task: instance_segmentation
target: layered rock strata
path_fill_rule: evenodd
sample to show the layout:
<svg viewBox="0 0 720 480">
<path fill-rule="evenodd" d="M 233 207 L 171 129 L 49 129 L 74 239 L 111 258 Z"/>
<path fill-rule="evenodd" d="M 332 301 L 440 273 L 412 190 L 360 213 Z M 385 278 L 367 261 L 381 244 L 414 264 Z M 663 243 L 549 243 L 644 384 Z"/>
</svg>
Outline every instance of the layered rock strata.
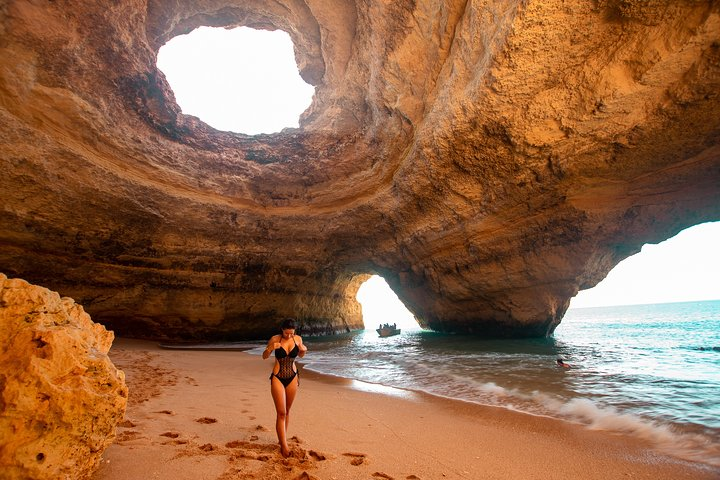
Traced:
<svg viewBox="0 0 720 480">
<path fill-rule="evenodd" d="M 114 439 L 116 425 L 122 420 L 127 402 L 127 389 L 122 371 L 117 370 L 107 356 L 114 334 L 91 320 L 88 314 L 70 298 L 62 298 L 55 292 L 0 274 L 0 404 L 0 430 L 2 437 L 0 444 L 0 476 L 5 480 L 88 479 L 99 465 L 101 455 Z"/>
<path fill-rule="evenodd" d="M 151 338 L 263 337 L 271 333 L 280 317 L 298 316 L 307 333 L 344 331 L 362 327 L 361 311 L 353 296 L 366 274 L 381 273 L 423 326 L 441 330 L 500 336 L 542 336 L 553 332 L 577 290 L 594 286 L 622 259 L 691 225 L 720 218 L 720 15 L 717 2 L 624 0 L 580 1 L 284 1 L 212 1 L 31 2 L 12 0 L 0 7 L 0 144 L 2 151 L 0 230 L 0 270 L 46 285 L 78 300 L 97 319 L 122 334 Z M 313 103 L 301 118 L 301 127 L 270 135 L 249 136 L 217 131 L 181 112 L 156 62 L 157 49 L 167 40 L 201 25 L 285 29 L 294 40 L 301 76 L 317 87 Z"/>
</svg>

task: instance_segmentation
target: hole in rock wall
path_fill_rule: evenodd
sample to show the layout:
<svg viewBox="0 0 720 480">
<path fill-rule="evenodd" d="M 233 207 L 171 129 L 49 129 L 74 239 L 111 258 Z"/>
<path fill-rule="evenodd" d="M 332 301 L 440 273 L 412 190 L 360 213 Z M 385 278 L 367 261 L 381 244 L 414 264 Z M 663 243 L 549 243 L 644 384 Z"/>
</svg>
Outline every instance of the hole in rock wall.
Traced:
<svg viewBox="0 0 720 480">
<path fill-rule="evenodd" d="M 571 301 L 571 308 L 667 303 L 704 300 L 716 300 L 720 299 L 720 230 L 720 222 L 712 222 L 694 226 L 682 231 L 675 236 L 658 244 L 645 244 L 640 252 L 622 261 L 609 273 L 605 279 L 593 288 L 579 292 Z"/>
<path fill-rule="evenodd" d="M 209 125 L 217 129 L 252 135 L 263 133 L 274 133 L 286 128 L 298 128 L 300 115 L 309 107 L 314 93 L 314 87 L 304 82 L 299 74 L 293 51 L 293 44 L 288 34 L 280 30 L 268 31 L 242 27 L 232 29 L 200 27 L 187 34 L 174 37 L 159 49 L 156 65 L 165 75 L 184 114 L 196 116 Z"/>
<path fill-rule="evenodd" d="M 403 330 L 416 330 L 420 328 L 412 313 L 408 310 L 382 277 L 377 275 L 374 275 L 361 285 L 356 296 L 357 300 L 362 304 L 363 319 L 366 329 L 376 329 L 381 324 L 387 323 L 391 324 L 396 323 L 397 327 Z"/>
</svg>

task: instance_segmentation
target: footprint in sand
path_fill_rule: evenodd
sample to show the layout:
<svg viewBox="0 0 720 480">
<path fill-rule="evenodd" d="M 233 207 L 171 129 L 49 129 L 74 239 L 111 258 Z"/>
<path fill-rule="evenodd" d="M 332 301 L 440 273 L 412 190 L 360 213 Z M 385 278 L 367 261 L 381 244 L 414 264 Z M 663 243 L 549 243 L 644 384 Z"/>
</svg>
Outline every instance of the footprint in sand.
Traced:
<svg viewBox="0 0 720 480">
<path fill-rule="evenodd" d="M 213 451 L 217 449 L 217 447 L 211 444 L 205 444 L 201 446 L 198 448 L 202 451 L 208 452 Z"/>
<path fill-rule="evenodd" d="M 135 440 L 142 437 L 140 432 L 136 431 L 125 431 L 116 435 L 115 440 L 116 443 L 120 443 Z"/>
<path fill-rule="evenodd" d="M 394 478 L 389 475 L 382 472 L 374 472 L 372 475 L 373 477 L 378 478 L 390 480 L 394 480 Z"/>
<path fill-rule="evenodd" d="M 260 438 L 256 435 L 252 435 L 249 440 L 252 441 L 256 441 Z"/>
<path fill-rule="evenodd" d="M 225 447 L 234 450 L 230 460 L 235 460 L 239 458 L 246 458 L 266 462 L 274 458 L 269 452 L 274 451 L 277 446 L 270 444 L 251 444 L 251 443 L 239 440 L 233 440 L 225 444 Z"/>
<path fill-rule="evenodd" d="M 239 440 L 235 440 L 233 441 L 227 442 L 225 445 L 225 447 L 230 448 L 239 448 L 245 445 L 245 442 Z"/>
<path fill-rule="evenodd" d="M 163 442 L 162 445 L 186 445 L 190 442 L 188 440 L 176 439 L 177 440 L 172 440 L 167 442 Z"/>
<path fill-rule="evenodd" d="M 290 438 L 291 443 L 292 442 L 296 442 L 294 443 L 300 444 L 304 443 L 302 439 L 301 439 L 296 436 L 294 436 Z"/>
<path fill-rule="evenodd" d="M 153 412 L 155 413 L 171 415 L 175 415 L 175 413 L 173 411 L 169 410 L 160 410 L 162 411 Z"/>
<path fill-rule="evenodd" d="M 204 417 L 194 420 L 198 423 L 205 424 L 212 424 L 217 422 L 217 419 L 209 417 Z"/>
<path fill-rule="evenodd" d="M 312 458 L 317 461 L 323 461 L 327 459 L 326 455 L 320 453 L 313 450 L 308 450 L 308 455 Z"/>
<path fill-rule="evenodd" d="M 366 454 L 360 453 L 347 452 L 342 454 L 343 455 L 351 458 L 351 462 L 350 460 L 351 465 L 358 466 L 363 464 L 364 463 L 367 456 Z"/>
<path fill-rule="evenodd" d="M 177 438 L 181 435 L 179 433 L 173 432 L 166 432 L 161 434 L 160 435 L 160 436 L 164 436 L 170 438 Z"/>
<path fill-rule="evenodd" d="M 408 480 L 421 480 L 420 477 L 417 476 L 413 474 L 410 475 L 405 478 Z"/>
<path fill-rule="evenodd" d="M 266 431 L 264 432 L 270 431 L 267 428 L 261 425 L 258 425 L 256 428 L 257 431 Z"/>
<path fill-rule="evenodd" d="M 305 471 L 298 475 L 299 476 L 293 478 L 292 480 L 319 480 L 318 477 L 309 474 L 309 473 Z"/>
<path fill-rule="evenodd" d="M 126 428 L 131 428 L 137 426 L 133 422 L 127 419 L 124 420 L 118 424 L 119 427 Z"/>
</svg>

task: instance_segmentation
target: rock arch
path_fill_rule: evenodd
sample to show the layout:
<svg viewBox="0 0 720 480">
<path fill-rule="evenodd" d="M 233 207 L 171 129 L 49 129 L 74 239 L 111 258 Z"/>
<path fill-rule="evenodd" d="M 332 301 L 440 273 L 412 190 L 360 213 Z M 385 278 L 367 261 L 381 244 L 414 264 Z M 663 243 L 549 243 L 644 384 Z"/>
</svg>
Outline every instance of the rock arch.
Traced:
<svg viewBox="0 0 720 480">
<path fill-rule="evenodd" d="M 340 331 L 363 327 L 349 284 L 360 273 L 380 272 L 424 326 L 440 330 L 509 336 L 545 335 L 554 331 L 577 289 L 592 287 L 620 260 L 695 223 L 720 219 L 720 43 L 720 16 L 716 4 L 691 2 L 413 2 L 232 1 L 172 2 L 114 2 L 108 5 L 36 3 L 13 0 L 0 9 L 0 133 L 3 205 L 0 211 L 0 271 L 52 288 L 84 305 L 94 318 L 122 334 L 154 338 L 265 337 L 280 316 L 297 315 L 312 332 Z M 315 99 L 296 130 L 253 137 L 217 131 L 181 113 L 153 57 L 164 40 L 200 25 L 281 28 L 292 36 L 303 78 L 318 87 Z"/>
</svg>

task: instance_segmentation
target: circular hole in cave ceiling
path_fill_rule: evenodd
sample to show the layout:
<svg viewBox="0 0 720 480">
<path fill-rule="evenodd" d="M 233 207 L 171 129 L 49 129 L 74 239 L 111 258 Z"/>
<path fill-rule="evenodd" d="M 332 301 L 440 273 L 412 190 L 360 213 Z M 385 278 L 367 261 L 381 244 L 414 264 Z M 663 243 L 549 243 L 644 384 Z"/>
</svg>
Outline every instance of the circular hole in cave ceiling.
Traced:
<svg viewBox="0 0 720 480">
<path fill-rule="evenodd" d="M 232 29 L 200 27 L 187 34 L 174 37 L 159 49 L 156 66 L 163 72 L 175 95 L 176 100 L 184 114 L 195 116 L 216 129 L 252 135 L 263 133 L 274 133 L 286 128 L 298 127 L 299 116 L 309 107 L 314 93 L 314 87 L 304 82 L 299 74 L 293 51 L 293 44 L 288 34 L 282 30 L 268 31 L 242 27 Z"/>
</svg>

